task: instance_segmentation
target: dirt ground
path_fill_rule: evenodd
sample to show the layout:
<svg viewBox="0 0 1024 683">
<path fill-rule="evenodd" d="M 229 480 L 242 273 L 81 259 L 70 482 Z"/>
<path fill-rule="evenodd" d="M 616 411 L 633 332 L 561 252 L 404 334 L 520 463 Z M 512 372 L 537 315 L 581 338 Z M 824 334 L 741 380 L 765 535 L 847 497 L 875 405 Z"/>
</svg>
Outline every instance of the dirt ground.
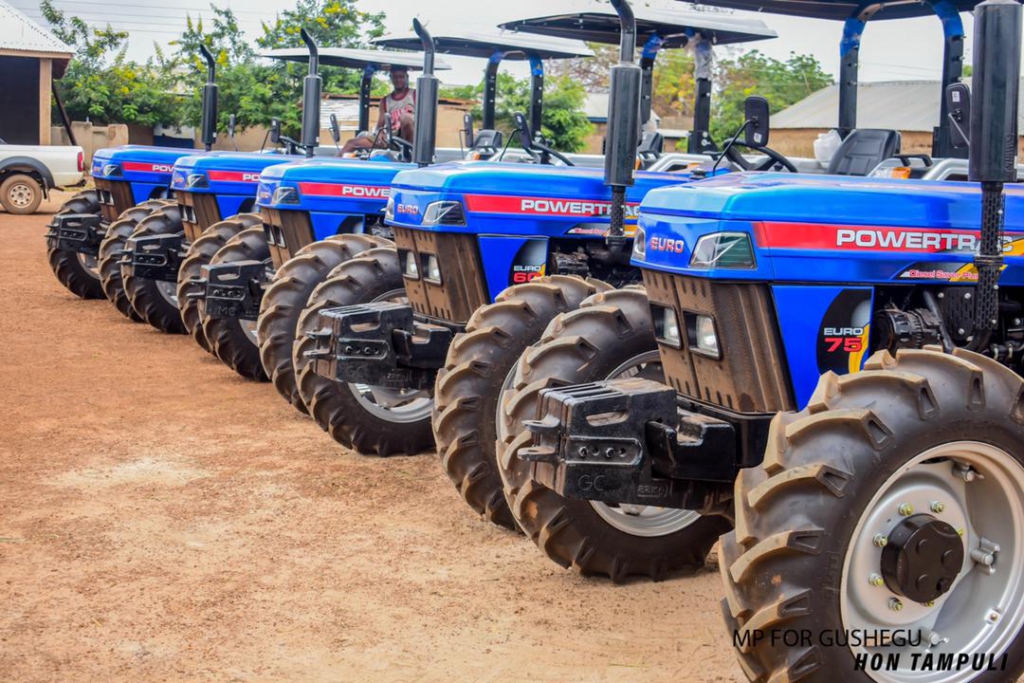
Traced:
<svg viewBox="0 0 1024 683">
<path fill-rule="evenodd" d="M 246 383 L 185 337 L 171 337 L 121 318 L 106 301 L 79 301 L 56 282 L 46 263 L 43 235 L 48 216 L 14 217 L 0 212 L 0 359 L 0 681 L 445 681 L 586 681 L 701 682 L 741 680 L 719 618 L 720 585 L 715 567 L 695 577 L 620 586 L 579 576 L 553 564 L 525 539 L 491 526 L 470 514 L 432 456 L 379 460 L 348 453 L 278 397 L 270 385 Z"/>
</svg>

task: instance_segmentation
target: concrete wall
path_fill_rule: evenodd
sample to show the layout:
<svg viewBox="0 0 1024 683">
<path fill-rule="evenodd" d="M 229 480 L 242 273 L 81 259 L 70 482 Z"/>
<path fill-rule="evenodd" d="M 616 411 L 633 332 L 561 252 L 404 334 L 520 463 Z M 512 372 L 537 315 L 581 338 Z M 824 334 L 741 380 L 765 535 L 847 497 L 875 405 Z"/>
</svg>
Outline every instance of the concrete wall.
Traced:
<svg viewBox="0 0 1024 683">
<path fill-rule="evenodd" d="M 86 169 L 90 168 L 93 155 L 96 150 L 129 144 L 129 127 L 123 124 L 113 124 L 106 126 L 95 126 L 91 123 L 83 122 L 72 122 L 72 128 L 78 145 L 84 149 Z M 51 128 L 51 138 L 54 145 L 70 145 L 71 143 L 63 127 L 55 126 Z"/>
</svg>

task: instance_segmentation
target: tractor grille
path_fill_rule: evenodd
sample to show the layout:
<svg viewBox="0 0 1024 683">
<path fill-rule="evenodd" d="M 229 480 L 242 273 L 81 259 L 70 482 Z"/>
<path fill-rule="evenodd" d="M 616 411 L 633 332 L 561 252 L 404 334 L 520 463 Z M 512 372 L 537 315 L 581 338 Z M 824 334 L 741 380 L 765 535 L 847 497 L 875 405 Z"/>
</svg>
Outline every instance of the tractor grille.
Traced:
<svg viewBox="0 0 1024 683">
<path fill-rule="evenodd" d="M 415 312 L 429 318 L 461 325 L 466 323 L 477 308 L 490 302 L 484 278 L 475 236 L 433 232 L 395 228 L 395 243 L 401 254 L 413 252 L 420 266 L 420 275 L 418 279 L 406 277 L 405 283 L 408 299 Z M 441 276 L 440 284 L 425 280 L 423 264 L 430 255 L 436 256 Z"/>
<path fill-rule="evenodd" d="M 135 205 L 135 203 L 130 184 L 122 181 L 115 182 L 104 179 L 95 179 L 95 184 L 101 207 L 101 212 L 104 220 L 111 224 L 117 220 L 123 212 Z"/>
<path fill-rule="evenodd" d="M 261 213 L 275 270 L 279 268 L 300 250 L 314 241 L 314 234 L 310 217 L 307 211 L 280 211 L 275 209 L 261 208 Z"/>
<path fill-rule="evenodd" d="M 691 352 L 686 334 L 682 334 L 682 350 L 662 344 L 661 355 L 666 376 L 677 392 L 696 400 L 744 413 L 770 413 L 794 409 L 794 401 L 790 390 L 783 352 L 768 286 L 761 284 L 718 283 L 706 279 L 673 275 L 647 270 L 642 274 L 651 303 L 674 308 L 681 317 L 684 312 L 709 315 L 714 318 L 721 352 L 721 360 Z"/>
<path fill-rule="evenodd" d="M 221 220 L 220 212 L 215 195 L 200 194 L 184 191 L 177 191 L 175 195 L 180 208 L 186 239 L 190 242 L 195 242 L 208 227 Z"/>
</svg>

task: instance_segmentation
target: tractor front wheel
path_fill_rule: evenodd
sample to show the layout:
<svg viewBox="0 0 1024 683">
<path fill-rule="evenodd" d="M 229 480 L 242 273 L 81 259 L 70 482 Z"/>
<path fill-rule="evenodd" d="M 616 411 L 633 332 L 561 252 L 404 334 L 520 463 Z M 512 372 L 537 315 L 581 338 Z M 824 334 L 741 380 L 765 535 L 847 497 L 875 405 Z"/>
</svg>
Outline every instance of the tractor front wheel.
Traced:
<svg viewBox="0 0 1024 683">
<path fill-rule="evenodd" d="M 53 244 L 48 245 L 47 254 L 50 267 L 61 284 L 78 297 L 85 299 L 103 299 L 104 295 L 97 266 L 97 256 L 59 249 Z M 55 219 L 63 215 L 80 214 L 100 215 L 101 211 L 96 190 L 87 190 L 78 193 L 64 203 L 56 214 Z"/>
<path fill-rule="evenodd" d="M 125 317 L 136 322 L 141 322 L 142 318 L 134 309 L 124 289 L 120 264 L 126 241 L 141 221 L 170 204 L 167 200 L 154 199 L 146 201 L 123 212 L 117 221 L 110 225 L 100 246 L 98 254 L 98 268 L 104 294 Z"/>
<path fill-rule="evenodd" d="M 186 330 L 182 321 L 179 309 L 175 283 L 171 282 L 137 277 L 131 269 L 122 266 L 121 276 L 125 293 L 136 313 L 146 322 L 161 332 L 172 334 L 183 334 Z M 184 230 L 179 207 L 175 204 L 169 204 L 142 220 L 135 228 L 130 237 L 134 239 L 162 235 L 182 234 Z"/>
<path fill-rule="evenodd" d="M 532 465 L 518 457 L 519 450 L 530 445 L 530 434 L 522 423 L 535 418 L 540 394 L 544 388 L 632 377 L 664 381 L 646 294 L 641 288 L 631 287 L 597 294 L 585 300 L 577 310 L 557 316 L 544 333 L 541 341 L 523 354 L 516 369 L 512 387 L 503 398 L 503 427 L 499 432 L 498 463 L 511 511 L 522 530 L 555 562 L 586 574 L 607 576 L 618 583 L 634 575 L 659 580 L 674 572 L 693 572 L 703 567 L 709 550 L 730 524 L 724 517 L 700 515 L 692 511 L 636 505 L 617 505 L 565 498 L 532 479 Z"/>
<path fill-rule="evenodd" d="M 1012 371 L 988 358 L 965 351 L 900 350 L 895 358 L 883 351 L 869 359 L 863 372 L 841 377 L 825 374 L 805 410 L 775 416 L 763 465 L 743 471 L 736 485 L 736 529 L 723 538 L 719 565 L 727 590 L 722 609 L 742 667 L 751 681 L 799 680 L 811 683 L 951 683 L 1016 681 L 1024 670 L 1024 384 Z M 786 636 L 795 632 L 809 634 L 805 640 Z M 948 657 L 956 666 L 934 665 Z M 921 664 L 930 654 L 933 665 Z"/>
</svg>

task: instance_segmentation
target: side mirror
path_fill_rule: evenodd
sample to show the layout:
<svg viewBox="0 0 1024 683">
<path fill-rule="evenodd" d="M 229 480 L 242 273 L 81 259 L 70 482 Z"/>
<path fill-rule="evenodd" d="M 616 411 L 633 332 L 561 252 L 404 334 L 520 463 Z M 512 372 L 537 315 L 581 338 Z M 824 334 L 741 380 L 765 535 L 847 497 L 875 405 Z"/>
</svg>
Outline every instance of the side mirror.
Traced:
<svg viewBox="0 0 1024 683">
<path fill-rule="evenodd" d="M 234 139 L 236 135 L 236 115 L 232 113 L 229 117 L 228 128 L 228 133 L 230 138 Z"/>
<path fill-rule="evenodd" d="M 516 127 L 520 134 L 520 142 L 523 148 L 528 151 L 532 149 L 533 143 L 532 135 L 526 118 L 524 114 L 520 112 L 514 112 L 514 119 Z"/>
<path fill-rule="evenodd" d="M 971 92 L 967 85 L 960 83 L 954 83 L 947 87 L 945 95 L 948 108 L 948 118 L 950 122 L 950 136 L 952 144 L 955 149 L 962 149 L 970 147 L 969 133 L 971 117 Z"/>
<path fill-rule="evenodd" d="M 340 141 L 341 136 L 340 127 L 336 115 L 332 113 L 330 116 L 330 130 L 332 138 L 335 144 L 338 145 Z"/>
<path fill-rule="evenodd" d="M 745 100 L 745 113 L 746 125 L 744 142 L 747 147 L 756 149 L 766 147 L 769 141 L 770 123 L 769 103 L 764 97 L 752 96 Z"/>
<path fill-rule="evenodd" d="M 466 113 L 463 119 L 463 131 L 466 141 L 465 145 L 472 147 L 475 141 L 474 128 L 472 114 Z"/>
<path fill-rule="evenodd" d="M 281 124 L 279 119 L 274 118 L 271 121 L 269 134 L 270 140 L 273 144 L 279 144 L 281 137 Z"/>
</svg>

